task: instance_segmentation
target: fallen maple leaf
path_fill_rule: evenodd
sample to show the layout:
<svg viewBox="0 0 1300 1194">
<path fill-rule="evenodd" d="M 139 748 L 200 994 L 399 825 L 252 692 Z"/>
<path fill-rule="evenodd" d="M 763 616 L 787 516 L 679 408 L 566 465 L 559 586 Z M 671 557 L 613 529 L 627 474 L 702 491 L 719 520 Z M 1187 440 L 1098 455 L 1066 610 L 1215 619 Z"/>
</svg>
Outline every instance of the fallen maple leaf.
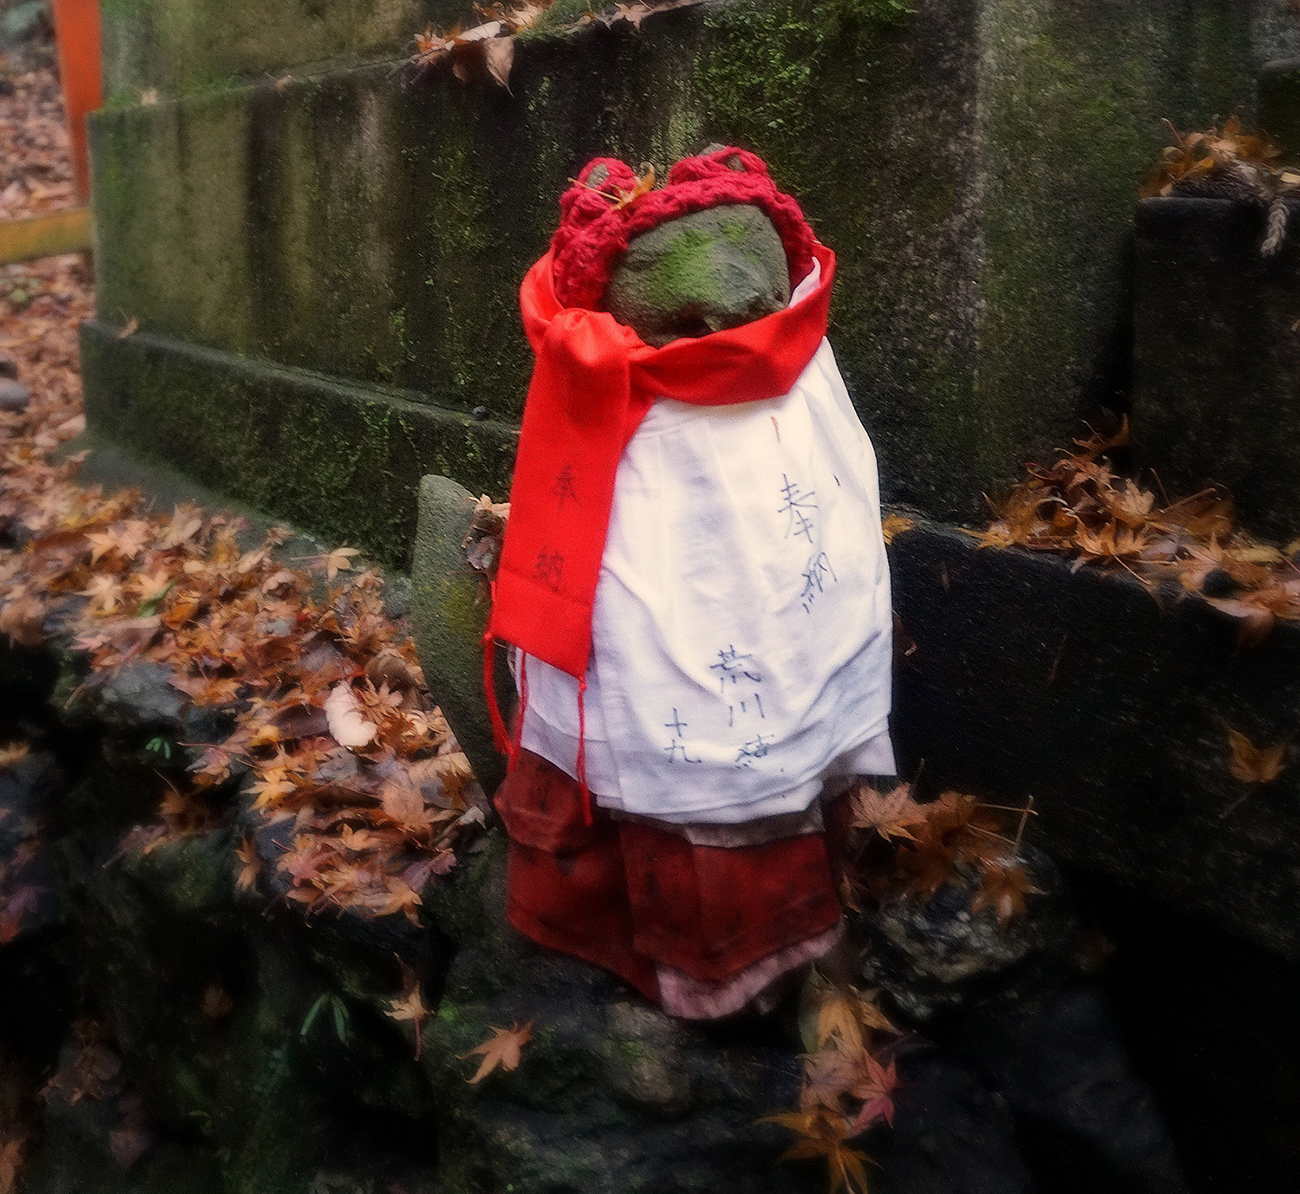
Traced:
<svg viewBox="0 0 1300 1194">
<path fill-rule="evenodd" d="M 874 832 L 887 841 L 898 838 L 916 840 L 911 828 L 927 823 L 929 817 L 928 806 L 918 804 L 911 798 L 911 784 L 903 783 L 886 795 L 865 784 L 860 784 L 850 799 L 851 827 Z"/>
<path fill-rule="evenodd" d="M 893 1094 L 900 1084 L 895 1061 L 891 1059 L 886 1067 L 867 1051 L 861 1059 L 865 1079 L 852 1090 L 853 1096 L 863 1099 L 862 1106 L 851 1123 L 848 1135 L 853 1136 L 866 1130 L 872 1123 L 882 1119 L 892 1127 L 895 1111 Z"/>
<path fill-rule="evenodd" d="M 897 536 L 915 528 L 915 520 L 892 512 L 882 520 L 882 532 L 886 545 L 891 544 Z"/>
<path fill-rule="evenodd" d="M 1016 539 L 1004 522 L 999 521 L 994 523 L 982 531 L 971 531 L 963 528 L 963 532 L 977 539 L 977 546 L 981 549 L 993 548 L 998 549 L 1004 549 L 1016 545 Z"/>
<path fill-rule="evenodd" d="M 98 574 L 92 576 L 86 589 L 78 591 L 78 595 L 90 598 L 89 610 L 104 613 L 111 613 L 119 607 L 122 594 L 122 585 L 113 575 Z"/>
<path fill-rule="evenodd" d="M 643 162 L 640 167 L 641 173 L 637 176 L 635 185 L 629 190 L 618 190 L 617 197 L 613 209 L 618 210 L 628 206 L 636 200 L 654 188 L 656 177 L 654 165 Z"/>
<path fill-rule="evenodd" d="M 347 547 L 339 547 L 320 557 L 321 562 L 325 568 L 327 579 L 333 580 L 340 571 L 349 571 L 353 569 L 352 559 L 361 554 L 359 549 Z"/>
<path fill-rule="evenodd" d="M 515 49 L 514 38 L 506 36 L 493 38 L 483 42 L 484 64 L 489 74 L 498 84 L 509 92 L 509 78 L 513 64 Z"/>
<path fill-rule="evenodd" d="M 993 907 L 1000 927 L 1005 928 L 1015 916 L 1025 914 L 1027 910 L 1025 896 L 1031 894 L 1042 894 L 1041 890 L 1033 886 L 1028 872 L 1023 866 L 1009 865 L 988 865 L 983 869 L 981 887 L 972 900 L 971 913 L 978 914 L 984 907 Z"/>
<path fill-rule="evenodd" d="M 520 1027 L 516 1021 L 510 1029 L 492 1027 L 490 1038 L 460 1057 L 463 1060 L 475 1055 L 482 1055 L 483 1059 L 474 1075 L 466 1081 L 470 1084 L 477 1084 L 498 1068 L 507 1072 L 516 1070 L 520 1062 L 522 1048 L 531 1039 L 532 1021 Z"/>
<path fill-rule="evenodd" d="M 1286 743 L 1268 748 L 1257 747 L 1246 735 L 1231 727 L 1225 727 L 1230 747 L 1229 771 L 1236 778 L 1250 784 L 1267 784 L 1273 782 L 1285 768 Z"/>
<path fill-rule="evenodd" d="M 800 1138 L 781 1155 L 783 1160 L 824 1158 L 829 1168 L 829 1194 L 833 1194 L 842 1189 L 848 1194 L 867 1194 L 868 1182 L 865 1165 L 869 1160 L 865 1153 L 850 1147 L 845 1142 L 849 1127 L 845 1119 L 821 1107 L 808 1112 L 792 1112 L 766 1117 L 762 1122 L 771 1122 L 794 1131 Z"/>
<path fill-rule="evenodd" d="M 261 870 L 261 865 L 254 842 L 245 835 L 235 853 L 241 865 L 236 876 L 236 886 L 239 891 L 255 891 L 257 879 Z"/>
<path fill-rule="evenodd" d="M 421 1026 L 431 1013 L 423 1002 L 418 981 L 410 968 L 402 963 L 403 977 L 403 996 L 389 1001 L 385 1014 L 394 1021 L 412 1023 L 415 1034 L 415 1059 L 419 1058 L 421 1050 Z M 507 1069 L 514 1069 L 519 1062 L 516 1054 L 514 1065 L 506 1066 Z"/>
<path fill-rule="evenodd" d="M 425 817 L 424 799 L 419 787 L 411 782 L 409 775 L 403 775 L 398 779 L 386 783 L 381 790 L 381 804 L 385 813 L 404 829 L 417 832 L 427 832 L 428 823 Z"/>
<path fill-rule="evenodd" d="M 0 773 L 6 770 L 28 755 L 30 748 L 30 744 L 21 740 L 0 748 Z"/>
<path fill-rule="evenodd" d="M 851 992 L 837 988 L 831 988 L 823 998 L 818 1009 L 816 1029 L 816 1043 L 820 1049 L 835 1037 L 848 1049 L 854 1050 L 863 1048 L 864 1040 L 858 1012 L 858 1003 Z"/>
</svg>

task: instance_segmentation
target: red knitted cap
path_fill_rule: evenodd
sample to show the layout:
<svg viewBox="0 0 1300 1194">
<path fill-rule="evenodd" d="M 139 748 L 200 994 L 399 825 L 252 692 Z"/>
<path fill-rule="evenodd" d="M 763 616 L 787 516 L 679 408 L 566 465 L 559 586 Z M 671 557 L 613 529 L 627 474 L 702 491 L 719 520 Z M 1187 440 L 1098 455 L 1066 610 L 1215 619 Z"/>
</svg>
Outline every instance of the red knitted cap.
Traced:
<svg viewBox="0 0 1300 1194">
<path fill-rule="evenodd" d="M 671 167 L 666 184 L 617 207 L 620 197 L 634 191 L 638 178 L 625 162 L 610 158 L 596 158 L 584 167 L 575 183 L 560 197 L 561 221 L 552 239 L 554 284 L 557 298 L 563 306 L 599 309 L 611 275 L 633 238 L 670 219 L 724 204 L 756 205 L 769 217 L 783 244 L 789 265 L 792 290 L 812 267 L 814 236 L 797 202 L 777 188 L 762 160 L 754 154 L 731 146 L 695 157 L 683 159 Z M 587 182 L 594 170 L 603 165 L 609 174 L 598 186 Z"/>
</svg>

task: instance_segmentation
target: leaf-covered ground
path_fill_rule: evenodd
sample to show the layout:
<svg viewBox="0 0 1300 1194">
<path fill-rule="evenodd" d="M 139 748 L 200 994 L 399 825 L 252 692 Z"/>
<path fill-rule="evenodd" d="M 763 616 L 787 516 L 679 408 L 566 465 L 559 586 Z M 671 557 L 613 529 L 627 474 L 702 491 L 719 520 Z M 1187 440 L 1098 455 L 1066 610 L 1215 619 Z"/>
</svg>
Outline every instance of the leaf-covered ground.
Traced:
<svg viewBox="0 0 1300 1194">
<path fill-rule="evenodd" d="M 38 43 L 0 53 L 0 219 L 30 216 L 68 206 L 73 202 L 74 190 L 68 138 L 57 74 L 52 64 L 52 48 Z"/>
<path fill-rule="evenodd" d="M 483 824 L 482 796 L 445 722 L 426 694 L 408 632 L 384 612 L 379 576 L 359 569 L 356 550 L 347 547 L 291 559 L 280 547 L 288 532 L 271 531 L 262 543 L 248 543 L 248 529 L 233 515 L 186 505 L 160 510 L 132 490 L 109 494 L 77 481 L 80 456 L 59 460 L 60 447 L 84 429 L 77 361 L 77 325 L 93 311 L 92 274 L 87 260 L 75 255 L 0 268 L 0 352 L 12 360 L 32 399 L 23 411 L 0 411 L 0 635 L 33 649 L 54 632 L 81 657 L 92 683 L 130 662 L 159 663 L 193 706 L 223 711 L 229 731 L 213 741 L 174 745 L 190 760 L 187 779 L 162 785 L 157 822 L 137 828 L 127 847 L 148 850 L 164 840 L 203 831 L 229 814 L 241 790 L 266 821 L 292 822 L 292 843 L 267 877 L 250 841 L 241 848 L 241 885 L 275 890 L 310 911 L 349 909 L 364 917 L 414 916 L 426 885 L 456 865 L 453 847 Z M 67 200 L 70 171 L 55 72 L 36 55 L 0 89 L 0 217 L 30 214 Z M 21 887 L 0 891 L 0 924 L 17 928 L 26 896 Z M 22 756 L 25 744 L 0 740 L 0 768 Z"/>
</svg>

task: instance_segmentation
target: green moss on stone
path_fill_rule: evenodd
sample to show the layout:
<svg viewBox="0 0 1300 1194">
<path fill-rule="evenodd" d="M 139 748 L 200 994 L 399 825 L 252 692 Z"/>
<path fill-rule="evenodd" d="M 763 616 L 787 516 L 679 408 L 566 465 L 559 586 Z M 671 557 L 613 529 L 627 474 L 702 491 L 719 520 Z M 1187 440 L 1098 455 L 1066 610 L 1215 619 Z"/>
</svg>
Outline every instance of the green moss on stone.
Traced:
<svg viewBox="0 0 1300 1194">
<path fill-rule="evenodd" d="M 721 284 L 713 265 L 711 249 L 715 238 L 702 231 L 688 230 L 677 235 L 646 272 L 647 297 L 650 302 L 665 308 L 685 302 L 717 302 L 721 297 Z"/>
<path fill-rule="evenodd" d="M 473 12 L 467 0 L 368 0 L 362 4 L 287 0 L 104 0 L 102 7 L 105 76 L 109 92 L 152 87 L 172 92 L 183 92 L 324 62 L 357 61 L 406 53 L 414 33 L 428 24 L 447 26 Z"/>
<path fill-rule="evenodd" d="M 759 208 L 727 205 L 678 217 L 634 238 L 614 271 L 604 299 L 608 310 L 650 344 L 663 344 L 682 336 L 694 336 L 747 322 L 783 308 L 789 302 L 789 270 L 783 246 L 773 224 Z"/>
<path fill-rule="evenodd" d="M 556 219 L 555 200 L 584 161 L 601 152 L 663 168 L 712 140 L 756 149 L 840 258 L 830 334 L 843 375 L 877 447 L 885 496 L 946 518 L 979 514 L 982 493 L 1037 451 L 1060 441 L 1095 404 L 1123 402 L 1124 248 L 1135 183 L 1160 141 L 1162 115 L 1184 125 L 1243 107 L 1247 23 L 1236 0 L 1203 0 L 1178 22 L 1155 0 L 1076 6 L 1017 0 L 905 8 L 885 0 L 734 0 L 655 16 L 642 29 L 593 27 L 520 42 L 510 90 L 458 83 L 446 71 L 395 79 L 388 67 L 336 71 L 94 117 L 100 313 L 115 325 L 136 317 L 144 329 L 373 386 L 402 386 L 404 400 L 488 411 L 494 423 L 519 417 L 532 359 L 516 311 L 519 277 L 544 249 Z M 419 469 L 453 475 L 476 490 L 504 456 L 469 426 L 433 446 L 406 417 L 332 424 L 305 406 L 269 429 L 244 383 L 204 380 L 197 369 L 171 396 L 167 438 L 207 464 L 209 480 L 237 475 L 241 490 L 321 529 L 376 544 L 392 559 Z M 115 433 L 158 440 L 146 418 L 164 413 L 162 399 L 135 402 Z M 275 485 L 266 466 L 282 449 L 289 462 Z M 356 434 L 373 440 L 361 448 L 336 442 Z"/>
<path fill-rule="evenodd" d="M 599 0 L 555 0 L 532 25 L 521 31 L 518 37 L 520 41 L 526 41 L 540 36 L 551 35 L 563 31 L 588 14 L 599 11 L 601 7 Z"/>
<path fill-rule="evenodd" d="M 109 327 L 92 323 L 83 331 L 83 360 L 89 416 L 97 434 L 129 441 L 143 454 L 173 465 L 181 461 L 194 479 L 332 539 L 363 544 L 380 560 L 405 567 L 415 526 L 415 483 L 425 472 L 456 472 L 478 492 L 506 493 L 515 437 L 508 428 L 416 404 L 399 392 L 349 387 L 312 374 L 268 366 L 142 333 L 123 340 Z"/>
</svg>

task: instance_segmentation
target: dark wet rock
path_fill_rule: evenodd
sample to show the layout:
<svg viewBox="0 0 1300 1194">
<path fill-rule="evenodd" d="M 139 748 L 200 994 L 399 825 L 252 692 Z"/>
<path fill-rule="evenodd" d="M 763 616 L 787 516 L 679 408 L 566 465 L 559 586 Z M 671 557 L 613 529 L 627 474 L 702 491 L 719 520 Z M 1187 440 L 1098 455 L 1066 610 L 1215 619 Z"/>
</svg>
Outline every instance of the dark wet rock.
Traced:
<svg viewBox="0 0 1300 1194">
<path fill-rule="evenodd" d="M 0 412 L 21 412 L 27 409 L 30 401 L 30 396 L 26 387 L 15 380 L 7 378 L 0 378 Z"/>
<path fill-rule="evenodd" d="M 49 848 L 47 824 L 66 781 L 53 755 L 45 752 L 32 752 L 0 771 L 0 947 L 10 947 L 21 942 L 29 942 L 56 928 L 62 922 L 63 912 L 58 874 Z M 17 964 L 11 954 L 6 963 L 11 967 Z"/>
<path fill-rule="evenodd" d="M 16 362 L 6 354 L 0 352 L 0 379 L 16 380 L 18 376 L 18 367 Z"/>
<path fill-rule="evenodd" d="M 27 840 L 51 810 L 65 782 L 62 771 L 53 755 L 43 751 L 33 751 L 0 771 L 0 859 L 11 853 L 22 841 Z"/>
<path fill-rule="evenodd" d="M 435 914 L 460 940 L 439 1009 L 425 1029 L 423 1059 L 440 1106 L 441 1153 L 447 1193 L 485 1189 L 542 1192 L 734 1190 L 788 1192 L 817 1189 L 824 1176 L 777 1163 L 789 1134 L 760 1118 L 796 1105 L 798 1056 L 770 1024 L 703 1029 L 669 1018 L 601 970 L 533 946 L 504 921 L 504 867 L 499 841 L 437 897 Z M 476 1087 L 466 1084 L 474 1065 L 460 1057 L 490 1035 L 489 1029 L 532 1021 L 534 1034 L 517 1072 L 493 1074 Z"/>
<path fill-rule="evenodd" d="M 960 1049 L 1017 1118 L 1059 1151 L 1051 1167 L 1060 1173 L 1068 1163 L 1076 1179 L 1091 1174 L 1093 1188 L 1149 1194 L 1183 1194 L 1186 1188 L 1167 1126 L 1148 1085 L 1136 1075 L 1103 992 L 1095 985 L 1074 984 L 1015 1002 L 995 1001 L 973 1010 L 962 1025 Z"/>
<path fill-rule="evenodd" d="M 852 925 L 864 943 L 861 972 L 870 985 L 882 987 L 911 1020 L 925 1022 L 940 1012 L 956 1009 L 994 990 L 1031 986 L 1068 965 L 1076 927 L 1064 898 L 1060 875 L 1048 856 L 1031 847 L 1022 847 L 1021 858 L 1038 893 L 1026 896 L 1026 912 L 1001 925 L 992 906 L 972 912 L 972 892 L 979 889 L 978 871 L 962 868 L 958 880 L 945 884 L 929 901 L 901 898 L 854 917 Z"/>
<path fill-rule="evenodd" d="M 991 908 L 971 913 L 971 892 L 978 889 L 978 875 L 972 871 L 944 887 L 927 903 L 902 899 L 854 920 L 868 943 L 863 960 L 864 978 L 883 989 L 904 1017 L 936 1040 L 939 1074 L 950 1064 L 971 1071 L 965 1087 L 986 1089 L 1014 1127 L 1017 1150 L 1044 1188 L 1127 1190 L 1144 1194 L 1182 1194 L 1182 1178 L 1166 1124 L 1147 1085 L 1137 1076 L 1100 988 L 1081 979 L 1082 934 L 1060 872 L 1042 851 L 1022 845 L 1020 856 L 1039 894 L 1026 896 L 1026 911 L 1000 926 Z M 999 1162 L 993 1170 L 1004 1178 L 1012 1171 Z M 988 1139 L 998 1139 L 997 1129 L 982 1128 Z M 939 1086 L 951 1091 L 951 1074 Z M 1082 1173 L 1093 1184 L 1076 1185 Z"/>
<path fill-rule="evenodd" d="M 91 1098 L 73 1088 L 52 1085 L 45 1097 L 46 1116 L 41 1147 L 22 1177 L 22 1194 L 178 1194 L 224 1194 L 218 1159 L 198 1147 L 167 1141 L 157 1144 L 128 1167 L 121 1164 L 123 1138 L 119 1135 L 123 1117 L 116 1098 Z M 65 1063 L 70 1065 L 69 1046 L 64 1049 Z"/>
<path fill-rule="evenodd" d="M 345 964 L 336 937 L 290 910 L 272 916 L 236 901 L 231 830 L 218 831 L 127 852 L 114 861 L 83 872 L 81 925 L 86 969 L 98 1001 L 154 1118 L 167 1133 L 199 1131 L 206 1144 L 227 1158 L 223 1168 L 224 1194 L 304 1194 L 350 1118 L 369 1115 L 415 1124 L 431 1115 L 426 1081 L 401 1035 L 382 1010 L 401 991 L 401 973 L 379 925 L 372 923 L 367 950 L 355 942 Z"/>
<path fill-rule="evenodd" d="M 873 1189 L 885 1194 L 1027 1194 L 1036 1189 L 1019 1151 L 1015 1124 L 1004 1105 L 971 1071 L 926 1046 L 904 1057 L 898 1069 L 905 1084 L 899 1092 L 893 1129 L 874 1128 L 861 1144 L 881 1168 L 873 1171 Z"/>
<path fill-rule="evenodd" d="M 109 724 L 124 729 L 148 728 L 179 729 L 188 701 L 178 690 L 171 686 L 172 669 L 161 663 L 131 662 L 98 674 L 91 683 L 98 708 L 98 715 Z"/>
</svg>

